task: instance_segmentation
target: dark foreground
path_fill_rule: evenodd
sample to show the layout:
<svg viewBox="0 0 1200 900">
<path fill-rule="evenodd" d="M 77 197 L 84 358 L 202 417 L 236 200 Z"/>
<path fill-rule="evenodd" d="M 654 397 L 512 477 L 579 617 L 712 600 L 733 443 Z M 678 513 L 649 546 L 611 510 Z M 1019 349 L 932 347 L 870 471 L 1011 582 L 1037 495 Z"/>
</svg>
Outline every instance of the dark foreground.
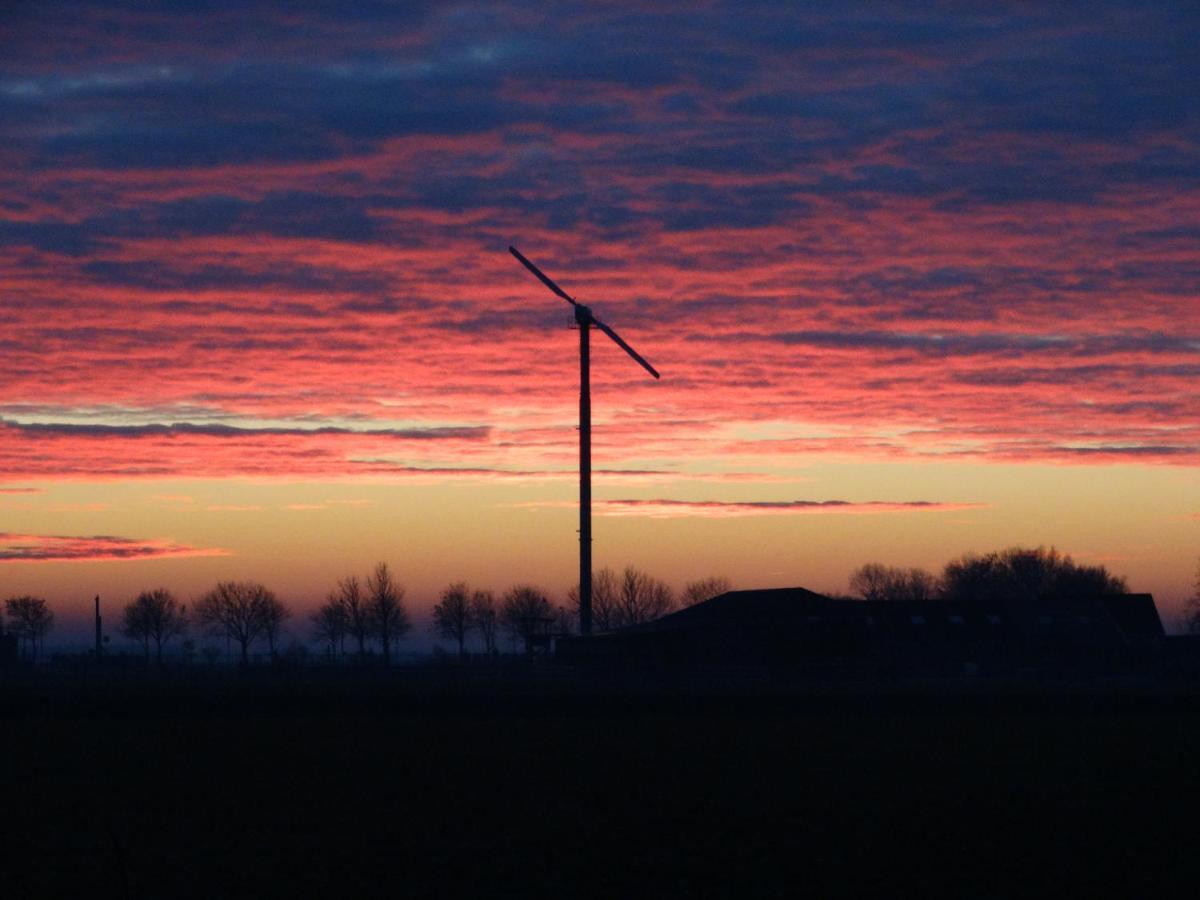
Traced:
<svg viewBox="0 0 1200 900">
<path fill-rule="evenodd" d="M 1123 687 L 1089 689 L 681 691 L 625 685 L 588 690 L 570 682 L 447 685 L 229 676 L 198 684 L 0 684 L 2 845 L 0 896 L 184 897 L 399 896 L 623 897 L 922 896 L 937 890 L 965 897 L 1072 896 L 1153 896 L 1195 887 L 1200 855 L 1200 697 L 1194 691 Z"/>
</svg>

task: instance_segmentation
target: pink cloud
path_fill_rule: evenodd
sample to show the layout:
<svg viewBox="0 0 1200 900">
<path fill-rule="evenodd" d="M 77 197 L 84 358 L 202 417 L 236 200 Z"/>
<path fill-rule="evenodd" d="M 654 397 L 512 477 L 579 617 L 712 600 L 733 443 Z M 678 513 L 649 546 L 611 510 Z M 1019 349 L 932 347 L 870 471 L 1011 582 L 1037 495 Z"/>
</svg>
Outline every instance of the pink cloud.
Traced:
<svg viewBox="0 0 1200 900">
<path fill-rule="evenodd" d="M 438 16 L 397 29 L 303 15 L 246 46 L 217 38 L 249 26 L 235 11 L 214 19 L 178 11 L 177 28 L 149 27 L 137 12 L 94 10 L 13 44 L 15 87 L 64 112 L 43 143 L 79 143 L 73 156 L 40 158 L 36 128 L 0 149 L 7 197 L 0 269 L 8 294 L 0 375 L 0 478 L 289 477 L 551 478 L 573 451 L 576 357 L 566 309 L 503 252 L 513 241 L 619 330 L 665 375 L 656 385 L 599 336 L 593 358 L 596 454 L 608 469 L 649 468 L 647 460 L 719 480 L 727 454 L 758 457 L 766 467 L 819 457 L 1194 466 L 1200 462 L 1200 327 L 1195 298 L 1195 142 L 1168 119 L 1115 136 L 1120 115 L 1064 135 L 1028 124 L 1086 112 L 1063 101 L 1083 75 L 1017 91 L 1056 102 L 1015 116 L 1002 83 L 992 102 L 954 100 L 966 78 L 956 37 L 914 46 L 901 26 L 867 43 L 808 42 L 795 53 L 692 13 L 678 21 L 677 46 L 645 55 L 648 83 L 624 80 L 625 65 L 552 74 L 575 55 L 560 51 L 530 68 L 503 54 L 504 33 L 473 36 L 496 53 L 447 58 Z M 151 127 L 167 99 L 201 89 L 217 125 L 257 134 L 253 92 L 238 82 L 244 47 L 263 47 L 265 71 L 335 83 L 353 121 L 372 125 L 363 134 L 339 132 L 327 112 L 292 108 L 312 146 L 270 141 L 166 160 L 138 157 L 156 141 L 133 142 L 114 164 L 75 122 L 92 93 Z M 594 11 L 545 25 L 545 40 L 605 51 L 641 40 L 616 18 Z M 437 89 L 440 71 L 479 115 L 404 128 L 409 116 L 370 117 L 383 96 L 418 105 Z M 70 422 L 56 410 L 205 406 L 212 420 Z M 1096 23 L 1031 15 L 1014 47 L 1033 34 L 1072 60 Z M 972 45 L 970 78 L 1018 70 L 1000 38 Z M 395 463 L 395 444 L 449 423 L 482 429 L 475 437 L 444 434 Z M 782 13 L 777 26 L 813 35 L 830 23 Z M 234 422 L 306 419 L 307 427 L 245 429 Z M 16 407 L 45 406 L 38 433 Z M 905 86 L 916 111 L 908 116 L 890 100 Z M 700 78 L 716 59 L 740 77 Z M 586 103 L 598 120 L 561 115 Z"/>
<path fill-rule="evenodd" d="M 228 555 L 229 551 L 217 548 L 195 548 L 165 540 L 144 540 L 113 536 L 73 536 L 0 533 L 0 562 L 69 562 L 128 561 L 151 558 L 217 556 Z"/>
</svg>

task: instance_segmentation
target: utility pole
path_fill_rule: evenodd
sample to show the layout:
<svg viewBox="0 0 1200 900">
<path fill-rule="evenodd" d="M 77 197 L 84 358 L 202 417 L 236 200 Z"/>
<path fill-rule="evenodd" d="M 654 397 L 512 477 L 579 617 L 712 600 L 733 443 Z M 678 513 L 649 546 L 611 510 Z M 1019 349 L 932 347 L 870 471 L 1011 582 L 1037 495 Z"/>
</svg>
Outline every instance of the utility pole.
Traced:
<svg viewBox="0 0 1200 900">
<path fill-rule="evenodd" d="M 590 430 L 591 424 L 590 401 L 590 309 L 578 304 L 575 308 L 575 317 L 580 329 L 580 352 L 581 372 L 580 395 L 580 470 L 579 505 L 580 525 L 579 529 L 580 549 L 579 626 L 581 635 L 588 636 L 592 633 L 592 550 L 591 527 L 591 447 Z"/>
</svg>

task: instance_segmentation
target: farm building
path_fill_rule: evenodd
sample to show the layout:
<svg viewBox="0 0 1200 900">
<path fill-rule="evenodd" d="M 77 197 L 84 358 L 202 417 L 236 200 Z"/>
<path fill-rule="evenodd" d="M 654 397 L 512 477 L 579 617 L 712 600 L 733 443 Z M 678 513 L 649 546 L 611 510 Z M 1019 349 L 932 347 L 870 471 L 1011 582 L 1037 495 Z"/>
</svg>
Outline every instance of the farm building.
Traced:
<svg viewBox="0 0 1200 900">
<path fill-rule="evenodd" d="M 868 601 L 832 598 L 801 588 L 732 591 L 642 625 L 585 638 L 565 638 L 558 640 L 557 658 L 568 663 L 651 668 L 724 667 L 762 669 L 773 673 L 820 677 L 845 677 L 1013 675 L 1029 672 L 1063 675 L 1117 673 L 1141 669 L 1156 658 L 1165 634 L 1151 595 L 1129 594 L 1036 604 L 1029 602 Z"/>
</svg>

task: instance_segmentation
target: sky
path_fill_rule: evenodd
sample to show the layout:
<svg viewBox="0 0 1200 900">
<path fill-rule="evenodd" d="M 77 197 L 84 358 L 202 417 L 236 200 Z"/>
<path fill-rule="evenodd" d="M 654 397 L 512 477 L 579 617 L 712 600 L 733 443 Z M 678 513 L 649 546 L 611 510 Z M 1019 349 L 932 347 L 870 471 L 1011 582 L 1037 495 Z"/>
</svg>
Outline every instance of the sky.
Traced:
<svg viewBox="0 0 1200 900">
<path fill-rule="evenodd" d="M 663 374 L 656 382 L 601 334 L 592 340 L 596 566 L 636 565 L 674 584 L 716 573 L 744 588 L 794 585 L 844 592 L 851 569 L 866 561 L 939 569 L 949 558 L 1021 544 L 1054 546 L 1154 594 L 1168 619 L 1192 592 L 1200 540 L 1200 13 L 1191 3 L 987 4 L 805 3 L 491 3 L 14 2 L 0 13 L 0 594 L 40 593 L 70 622 L 100 593 L 114 609 L 141 590 L 164 584 L 188 602 L 223 578 L 259 579 L 304 613 L 342 577 L 388 560 L 420 618 L 452 580 L 500 589 L 528 580 L 560 597 L 577 576 L 578 337 L 568 309 L 507 254 L 512 243 L 612 326 Z"/>
</svg>

